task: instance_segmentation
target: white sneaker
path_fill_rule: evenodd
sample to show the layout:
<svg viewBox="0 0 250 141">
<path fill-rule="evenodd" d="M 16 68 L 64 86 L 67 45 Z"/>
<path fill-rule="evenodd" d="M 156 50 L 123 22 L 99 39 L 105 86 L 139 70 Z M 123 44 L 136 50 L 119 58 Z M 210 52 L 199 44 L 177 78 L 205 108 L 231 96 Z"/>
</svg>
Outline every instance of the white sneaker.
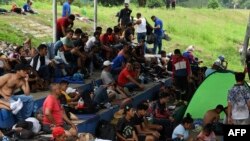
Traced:
<svg viewBox="0 0 250 141">
<path fill-rule="evenodd" d="M 12 110 L 12 113 L 15 115 L 22 109 L 23 105 L 22 101 L 16 108 L 17 109 Z"/>
</svg>

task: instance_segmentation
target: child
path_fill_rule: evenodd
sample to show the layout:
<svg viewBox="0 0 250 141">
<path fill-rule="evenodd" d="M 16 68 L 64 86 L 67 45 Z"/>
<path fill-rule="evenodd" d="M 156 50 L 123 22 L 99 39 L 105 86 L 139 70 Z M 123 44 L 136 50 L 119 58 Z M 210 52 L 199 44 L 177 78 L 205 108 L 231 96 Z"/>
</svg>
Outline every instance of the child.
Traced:
<svg viewBox="0 0 250 141">
<path fill-rule="evenodd" d="M 203 129 L 199 134 L 197 137 L 197 141 L 216 141 L 216 137 L 214 132 L 212 128 L 213 128 L 212 125 L 213 124 L 208 124 L 206 125 L 205 125 Z"/>
</svg>

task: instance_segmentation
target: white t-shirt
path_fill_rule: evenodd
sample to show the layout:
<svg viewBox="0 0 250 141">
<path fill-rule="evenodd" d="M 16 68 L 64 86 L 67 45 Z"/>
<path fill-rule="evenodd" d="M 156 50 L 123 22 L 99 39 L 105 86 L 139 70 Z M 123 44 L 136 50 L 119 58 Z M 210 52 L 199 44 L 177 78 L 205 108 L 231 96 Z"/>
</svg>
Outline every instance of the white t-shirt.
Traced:
<svg viewBox="0 0 250 141">
<path fill-rule="evenodd" d="M 96 37 L 92 36 L 94 37 L 92 37 L 89 39 L 88 40 L 86 43 L 86 45 L 84 49 L 86 52 L 89 52 L 94 45 L 97 40 L 96 41 Z"/>
<path fill-rule="evenodd" d="M 146 19 L 142 17 L 137 20 L 141 20 L 141 24 L 138 24 L 136 29 L 136 33 L 146 33 L 147 29 L 146 31 Z"/>
<path fill-rule="evenodd" d="M 39 133 L 41 129 L 41 126 L 39 122 L 36 118 L 32 117 L 28 117 L 30 118 L 25 119 L 25 121 L 29 121 L 33 123 L 32 131 L 35 133 Z"/>
<path fill-rule="evenodd" d="M 186 131 L 182 124 L 179 124 L 174 130 L 172 134 L 172 139 L 174 139 L 178 137 L 178 135 L 183 135 L 184 136 L 184 140 L 187 140 L 189 136 L 189 133 L 187 129 Z"/>
</svg>

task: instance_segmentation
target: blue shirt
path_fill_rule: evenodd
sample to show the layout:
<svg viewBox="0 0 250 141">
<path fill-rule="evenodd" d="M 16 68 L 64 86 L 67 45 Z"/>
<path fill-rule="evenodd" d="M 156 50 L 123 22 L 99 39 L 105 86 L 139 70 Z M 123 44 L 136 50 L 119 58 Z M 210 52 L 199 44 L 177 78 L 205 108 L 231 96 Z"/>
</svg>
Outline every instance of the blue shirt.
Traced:
<svg viewBox="0 0 250 141">
<path fill-rule="evenodd" d="M 155 23 L 155 27 L 158 26 L 160 26 L 160 29 L 155 29 L 154 32 L 156 34 L 159 36 L 162 36 L 163 32 L 163 24 L 161 20 L 157 18 L 156 17 Z"/>
<path fill-rule="evenodd" d="M 119 55 L 115 57 L 112 62 L 113 62 L 112 69 L 113 70 L 115 70 L 122 67 L 122 64 L 125 63 L 125 57 L 123 55 Z"/>
<path fill-rule="evenodd" d="M 63 5 L 62 17 L 65 17 L 70 15 L 71 13 L 71 8 L 69 3 L 67 2 L 66 1 Z"/>
<path fill-rule="evenodd" d="M 29 12 L 31 9 L 30 5 L 26 3 L 23 7 L 23 8 L 25 12 Z"/>
</svg>

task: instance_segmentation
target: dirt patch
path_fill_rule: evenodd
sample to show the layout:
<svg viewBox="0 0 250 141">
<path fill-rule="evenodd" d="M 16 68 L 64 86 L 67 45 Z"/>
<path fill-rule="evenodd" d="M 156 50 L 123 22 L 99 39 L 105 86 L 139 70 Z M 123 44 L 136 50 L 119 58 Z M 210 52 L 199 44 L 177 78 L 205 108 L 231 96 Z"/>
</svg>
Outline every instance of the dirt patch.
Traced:
<svg viewBox="0 0 250 141">
<path fill-rule="evenodd" d="M 52 35 L 52 28 L 48 26 L 44 25 L 41 24 L 35 21 L 24 19 L 22 20 L 17 20 L 12 22 L 11 26 L 19 31 L 20 31 L 25 34 L 29 34 L 34 37 L 36 38 L 40 38 L 49 37 Z"/>
</svg>

